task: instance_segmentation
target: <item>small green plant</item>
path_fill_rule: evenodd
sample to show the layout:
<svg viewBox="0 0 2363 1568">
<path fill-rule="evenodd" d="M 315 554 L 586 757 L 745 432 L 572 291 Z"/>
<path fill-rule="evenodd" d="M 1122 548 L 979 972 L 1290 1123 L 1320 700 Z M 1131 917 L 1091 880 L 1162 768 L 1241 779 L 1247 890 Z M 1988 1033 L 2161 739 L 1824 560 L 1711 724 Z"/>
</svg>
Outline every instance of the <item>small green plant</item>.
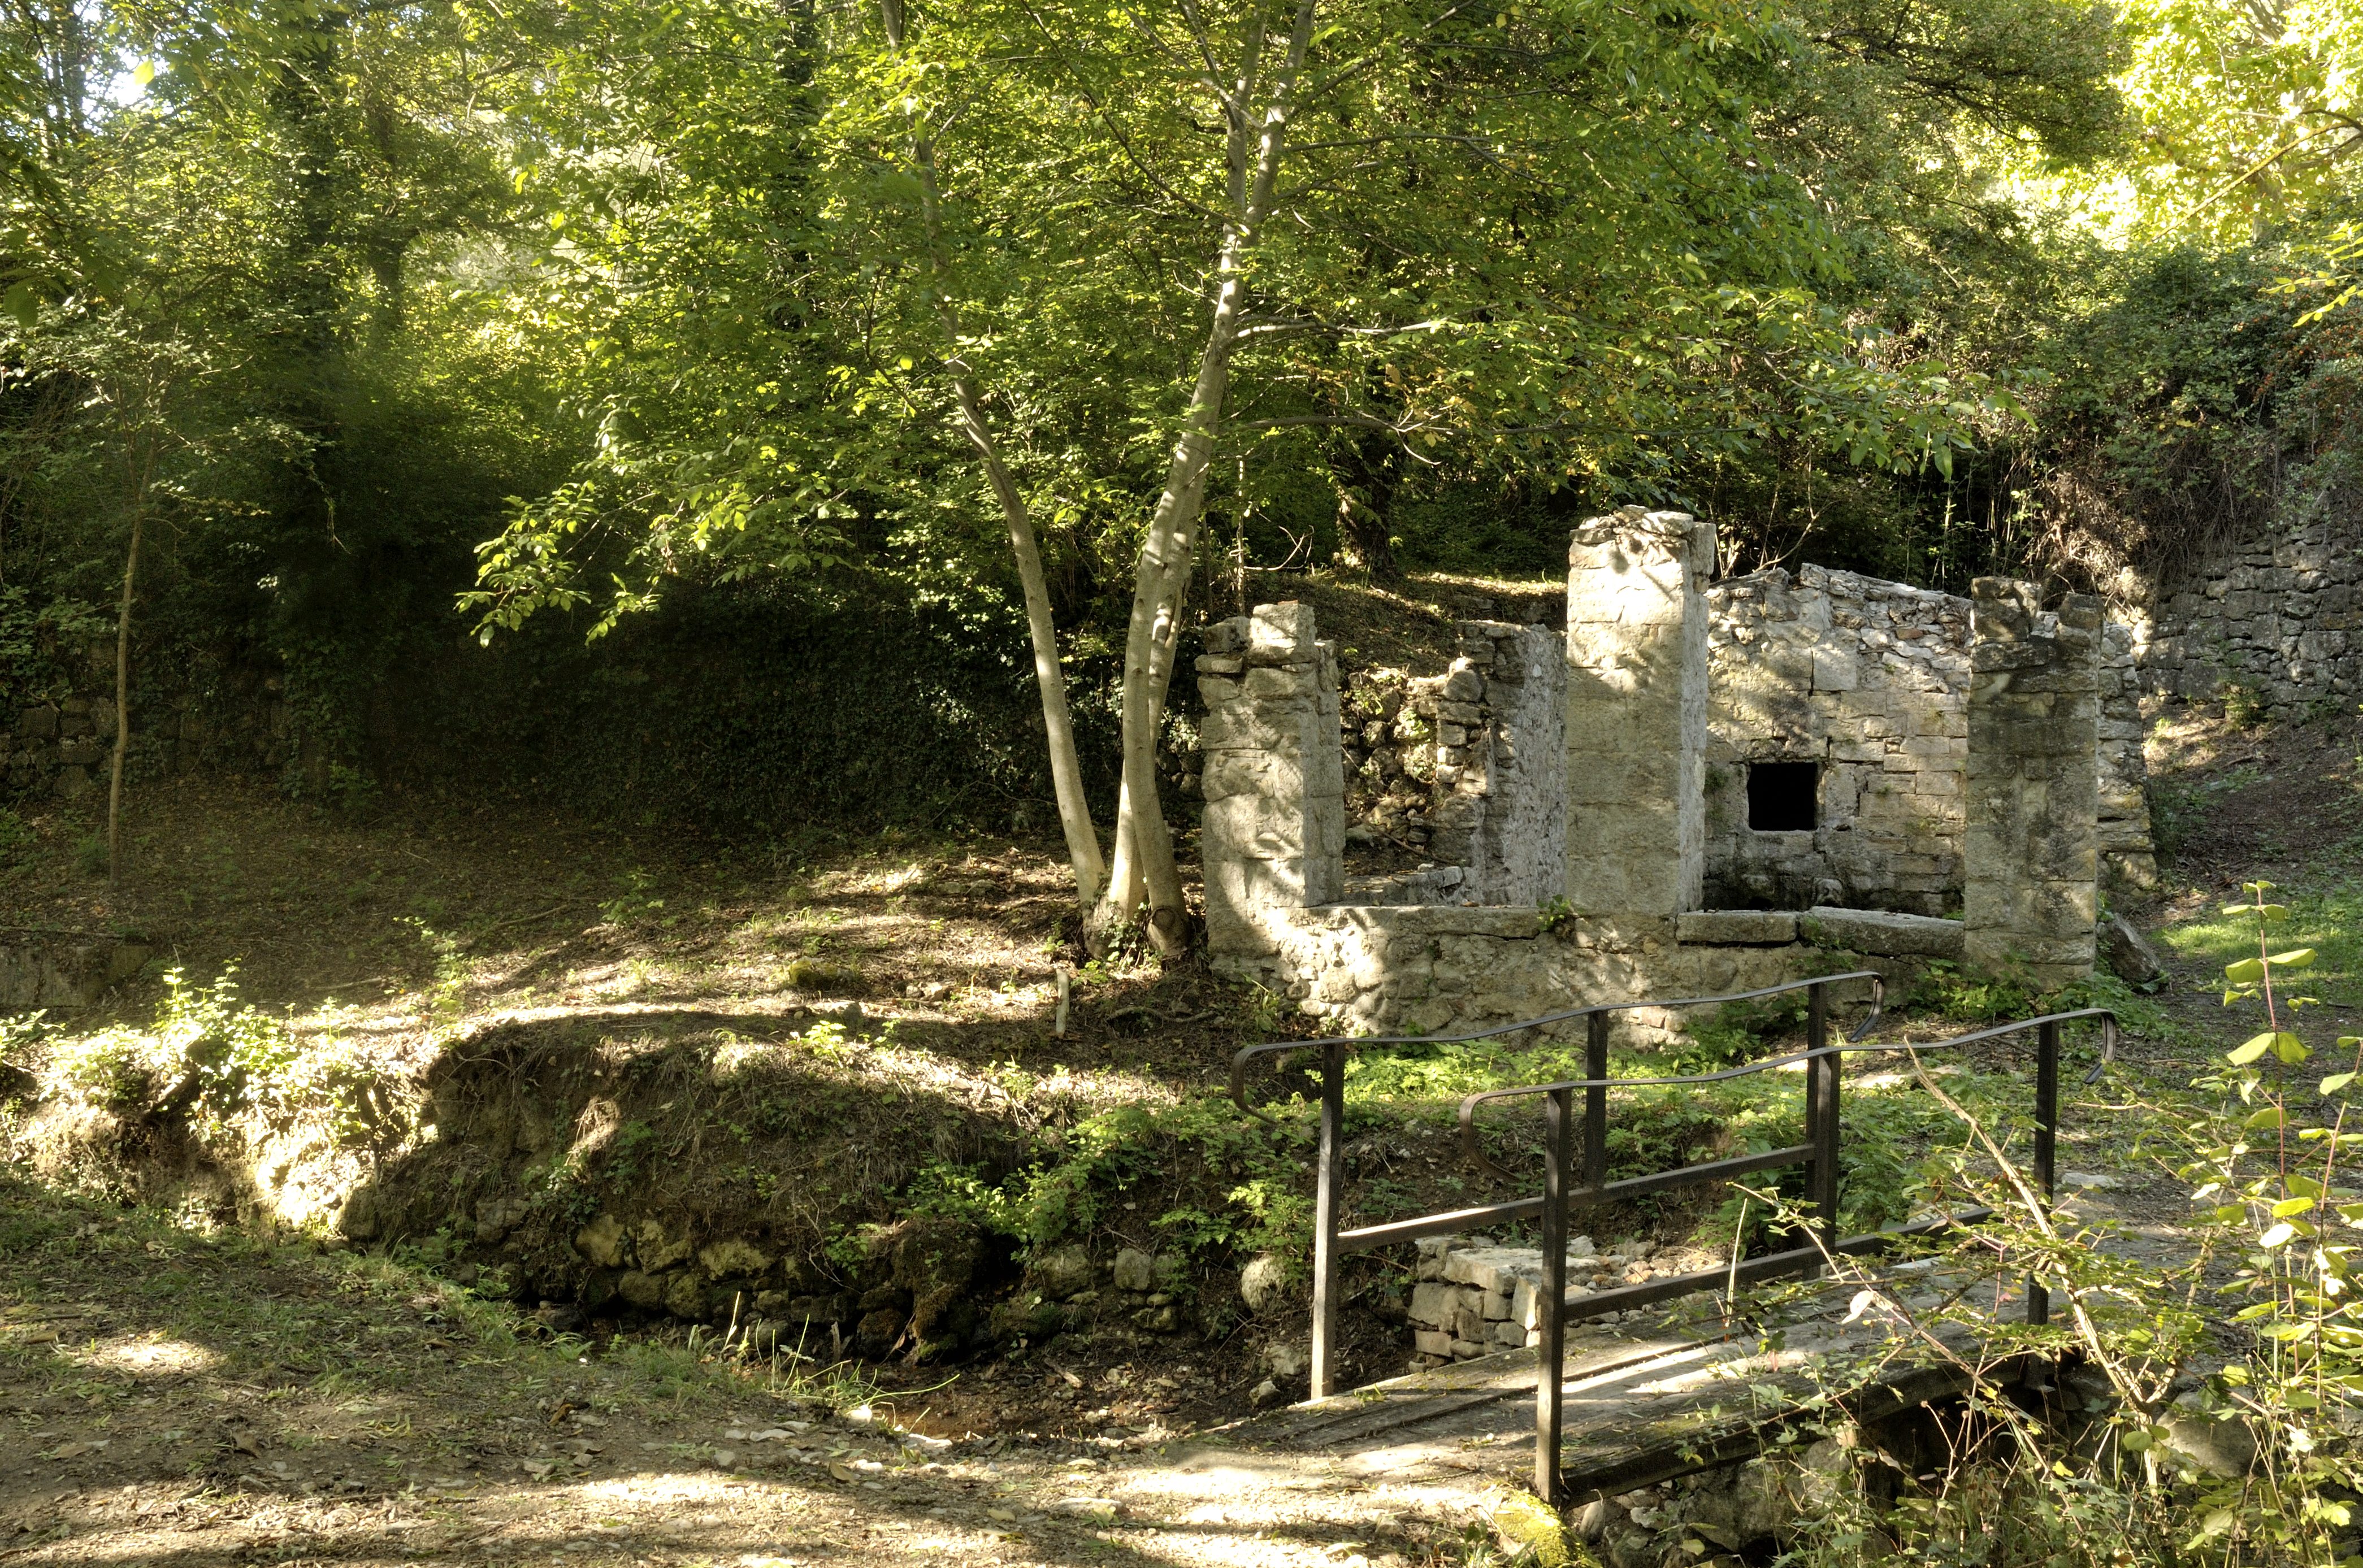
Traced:
<svg viewBox="0 0 2363 1568">
<path fill-rule="evenodd" d="M 605 1175 L 609 1182 L 619 1187 L 627 1185 L 638 1176 L 659 1137 L 657 1131 L 649 1122 L 637 1120 L 625 1124 L 607 1145 Z"/>
<path fill-rule="evenodd" d="M 2228 679 L 2220 689 L 2226 722 L 2244 730 L 2256 729 L 2269 714 L 2269 698 L 2254 681 Z"/>
<path fill-rule="evenodd" d="M 108 849 L 105 835 L 98 834 L 87 834 L 77 841 L 75 850 L 75 865 L 83 876 L 94 877 L 105 875 L 108 868 Z"/>
<path fill-rule="evenodd" d="M 1563 895 L 1554 895 L 1537 905 L 1539 927 L 1544 933 L 1550 933 L 1570 923 L 1577 918 L 1577 911 Z"/>
<path fill-rule="evenodd" d="M 426 995 L 426 1014 L 430 1034 L 440 1035 L 454 1027 L 465 1013 L 465 992 L 471 975 L 460 938 L 437 929 L 426 917 L 402 917 L 399 922 L 410 926 L 432 957 L 433 977 Z"/>
<path fill-rule="evenodd" d="M 1913 1005 L 1927 1008 L 1946 1017 L 1969 1022 L 1987 1022 L 2026 1014 L 2035 1000 L 2027 987 L 2015 977 L 1986 974 L 1947 960 L 1932 960 L 1911 999 Z"/>
<path fill-rule="evenodd" d="M 1774 1038 L 1801 1032 L 1807 1017 L 1808 1003 L 1803 992 L 1758 1002 L 1725 1004 L 1710 1016 L 1690 1023 L 1682 1043 L 1673 1050 L 1672 1070 L 1688 1073 L 1719 1070 L 1762 1055 Z"/>
<path fill-rule="evenodd" d="M 2008 1436 L 1915 1481 L 1883 1506 L 1862 1488 L 1836 1488 L 1786 1562 L 1850 1565 L 1875 1529 L 1894 1560 L 2062 1564 L 2066 1568 L 2167 1562 L 2222 1567 L 2352 1564 L 2363 1464 L 2351 1437 L 2363 1415 L 2363 1253 L 2346 1238 L 2363 1226 L 2363 1200 L 2346 1169 L 2363 1037 L 2338 1036 L 2334 1071 L 2314 1079 L 2299 1020 L 2312 999 L 2290 995 L 2290 981 L 2315 964 L 2309 947 L 2275 948 L 2291 913 L 2255 881 L 2221 915 L 2245 926 L 2255 953 L 2224 965 L 2224 1005 L 2258 1010 L 2265 1027 L 2221 1055 L 2187 1098 L 2106 1089 L 2105 1103 L 2133 1132 L 2127 1153 L 2167 1152 L 2193 1204 L 2181 1245 L 2158 1253 L 2123 1245 L 2108 1215 L 2072 1217 L 2042 1201 L 2025 1168 L 2025 1135 L 1924 1079 L 1928 1097 L 1962 1124 L 1952 1191 L 1994 1209 L 1974 1244 L 2002 1261 L 2002 1277 L 2031 1272 L 2050 1292 L 2050 1322 L 2036 1327 L 1958 1301 L 1931 1309 L 1960 1344 L 1983 1347 L 1959 1364 L 1975 1384 L 1971 1408 Z M 2075 1397 L 2046 1419 L 2003 1396 L 2018 1357 L 2032 1355 L 2074 1379 Z M 1874 1275 L 1861 1275 L 1857 1300 L 1906 1320 L 1918 1313 Z M 1923 1343 L 1942 1343 L 1938 1324 L 1918 1320 Z"/>
<path fill-rule="evenodd" d="M 19 855 L 37 842 L 37 835 L 31 826 L 13 812 L 0 807 L 0 867 L 12 864 Z"/>
<path fill-rule="evenodd" d="M 663 911 L 665 899 L 650 896 L 656 885 L 655 878 L 643 868 L 636 867 L 627 871 L 618 879 L 621 886 L 616 896 L 603 902 L 600 911 L 603 922 L 612 924 L 627 924 L 643 916 Z"/>
<path fill-rule="evenodd" d="M 376 804 L 379 797 L 379 787 L 376 779 L 363 769 L 333 760 L 327 767 L 325 791 L 328 802 L 338 811 L 358 814 L 365 812 Z"/>
<path fill-rule="evenodd" d="M 163 974 L 166 991 L 150 1027 L 117 1026 L 80 1035 L 54 1034 L 47 1043 L 42 1071 L 57 1086 L 121 1113 L 187 1115 L 207 1137 L 227 1133 L 234 1122 L 251 1116 L 275 1127 L 302 1113 L 316 1118 L 341 1143 L 354 1145 L 400 1135 L 411 1124 L 407 1101 L 337 1035 L 301 1039 L 286 1021 L 239 1000 L 234 966 L 210 986 L 191 983 L 177 967 Z"/>
<path fill-rule="evenodd" d="M 227 969 L 211 987 L 192 985 L 176 967 L 164 975 L 166 991 L 151 1031 L 118 1028 L 59 1041 L 52 1060 L 71 1086 L 117 1110 L 190 1109 L 216 1123 L 259 1102 L 274 1103 L 282 1097 L 283 1078 L 301 1053 L 282 1022 L 238 1001 L 235 968 Z"/>
</svg>

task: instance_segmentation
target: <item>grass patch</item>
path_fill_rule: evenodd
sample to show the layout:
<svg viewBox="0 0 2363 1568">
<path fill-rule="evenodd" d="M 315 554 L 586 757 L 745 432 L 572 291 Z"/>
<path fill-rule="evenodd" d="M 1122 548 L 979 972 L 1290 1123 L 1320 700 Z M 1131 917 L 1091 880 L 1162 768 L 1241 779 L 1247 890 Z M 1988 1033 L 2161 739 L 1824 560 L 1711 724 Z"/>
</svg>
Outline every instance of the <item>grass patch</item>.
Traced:
<svg viewBox="0 0 2363 1568">
<path fill-rule="evenodd" d="M 2312 946 L 2318 956 L 2304 975 L 2288 977 L 2294 991 L 2346 1006 L 2363 1004 L 2363 883 L 2343 878 L 2311 890 L 2280 889 L 2273 896 L 2290 910 L 2289 921 L 2273 928 L 2272 944 L 2276 950 Z M 2258 945 L 2254 916 L 2223 913 L 2220 906 L 2211 905 L 2202 914 L 2160 930 L 2156 939 L 2179 957 L 2202 962 L 2219 976 L 2224 965 L 2257 955 Z"/>
</svg>

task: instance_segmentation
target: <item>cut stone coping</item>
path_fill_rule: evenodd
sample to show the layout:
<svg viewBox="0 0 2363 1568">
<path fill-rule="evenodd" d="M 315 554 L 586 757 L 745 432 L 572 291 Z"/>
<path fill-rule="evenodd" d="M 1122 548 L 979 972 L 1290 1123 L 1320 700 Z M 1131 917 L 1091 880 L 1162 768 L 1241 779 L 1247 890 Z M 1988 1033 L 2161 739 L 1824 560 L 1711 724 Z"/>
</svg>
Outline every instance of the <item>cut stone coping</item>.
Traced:
<svg viewBox="0 0 2363 1568">
<path fill-rule="evenodd" d="M 1817 906 L 1806 911 L 1798 923 L 1804 941 L 1816 945 L 1882 956 L 1920 956 L 1960 960 L 1963 952 L 1964 928 L 1961 921 L 1890 912 Z"/>
<path fill-rule="evenodd" d="M 1391 934 L 1413 936 L 1481 936 L 1509 939 L 1535 938 L 1542 933 L 1537 911 L 1515 906 L 1396 905 L 1331 904 L 1282 911 L 1292 924 L 1322 929 L 1385 928 Z"/>
<path fill-rule="evenodd" d="M 1677 940 L 1682 944 L 1707 945 L 1788 945 L 1797 940 L 1799 918 L 1795 911 L 1777 911 L 1719 910 L 1685 912 L 1677 918 Z"/>
</svg>

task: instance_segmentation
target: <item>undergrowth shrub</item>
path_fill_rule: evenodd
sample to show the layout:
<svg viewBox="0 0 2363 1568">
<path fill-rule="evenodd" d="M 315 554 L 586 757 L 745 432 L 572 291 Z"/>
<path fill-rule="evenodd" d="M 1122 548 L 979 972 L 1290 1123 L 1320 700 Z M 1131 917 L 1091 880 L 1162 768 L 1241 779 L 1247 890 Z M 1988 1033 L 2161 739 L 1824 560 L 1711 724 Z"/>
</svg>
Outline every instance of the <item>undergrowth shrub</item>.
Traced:
<svg viewBox="0 0 2363 1568">
<path fill-rule="evenodd" d="M 2103 1087 L 2080 1111 L 2110 1116 L 2124 1129 L 2116 1153 L 2175 1175 L 2195 1205 L 2171 1246 L 2140 1245 L 2125 1218 L 2040 1204 L 2027 1175 L 2028 1133 L 1929 1083 L 1929 1095 L 1961 1129 L 1951 1181 L 1958 1194 L 1993 1205 L 1996 1218 L 1944 1249 L 1921 1282 L 2030 1274 L 2050 1291 L 2049 1322 L 2036 1327 L 1978 1304 L 1981 1287 L 1914 1299 L 1884 1275 L 1858 1272 L 1852 1312 L 1892 1320 L 1896 1342 L 1937 1348 L 1965 1373 L 1970 1393 L 1946 1430 L 1947 1457 L 1880 1485 L 1865 1485 L 1880 1456 L 1858 1455 L 1857 1484 L 1830 1490 L 1818 1515 L 1800 1521 L 1781 1562 L 1814 1568 L 1895 1561 L 1991 1564 L 1994 1568 L 2112 1568 L 2133 1564 L 2344 1568 L 2363 1559 L 2357 1503 L 2363 1498 L 2363 1187 L 2346 1172 L 2363 1128 L 2346 1130 L 2363 1072 L 2363 1036 L 2336 1036 L 2330 1073 L 2318 1075 L 2297 1022 L 2312 999 L 2288 994 L 2288 982 L 2314 963 L 2311 948 L 2274 952 L 2273 933 L 2290 915 L 2258 882 L 2224 914 L 2249 922 L 2257 954 L 2225 966 L 2225 1004 L 2258 1006 L 2266 1028 L 2219 1058 L 2184 1092 L 2150 1094 Z"/>
<path fill-rule="evenodd" d="M 903 1208 L 914 1215 L 956 1219 L 1040 1249 L 1093 1229 L 1106 1205 L 1135 1187 L 1157 1185 L 1178 1199 L 1154 1220 L 1172 1248 L 1186 1255 L 1215 1249 L 1300 1253 L 1311 1248 L 1310 1195 L 1300 1191 L 1313 1139 L 1314 1112 L 1301 1101 L 1270 1108 L 1271 1122 L 1246 1119 L 1227 1099 L 1204 1095 L 1171 1105 L 1127 1103 L 1082 1118 L 1066 1133 L 1064 1149 L 994 1183 L 976 1167 L 935 1164 L 924 1167 L 905 1190 Z"/>
<path fill-rule="evenodd" d="M 210 985 L 193 984 L 178 967 L 165 973 L 165 993 L 150 1027 L 116 1026 L 80 1035 L 57 1033 L 48 1042 L 42 1073 L 53 1086 L 121 1116 L 158 1117 L 186 1113 L 204 1134 L 216 1137 L 250 1114 L 276 1128 L 301 1115 L 317 1118 L 338 1143 L 351 1144 L 383 1136 L 398 1113 L 383 1078 L 335 1035 L 307 1042 L 284 1020 L 239 1000 L 234 966 Z"/>
</svg>

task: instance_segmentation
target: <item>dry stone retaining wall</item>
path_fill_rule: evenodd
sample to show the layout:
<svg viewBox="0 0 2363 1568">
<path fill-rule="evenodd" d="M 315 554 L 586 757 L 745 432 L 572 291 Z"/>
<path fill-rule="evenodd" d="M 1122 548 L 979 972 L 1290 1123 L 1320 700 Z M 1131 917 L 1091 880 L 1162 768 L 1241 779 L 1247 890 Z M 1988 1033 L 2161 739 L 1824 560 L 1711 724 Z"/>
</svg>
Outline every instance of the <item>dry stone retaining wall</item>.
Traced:
<svg viewBox="0 0 2363 1568">
<path fill-rule="evenodd" d="M 2324 709 L 2349 713 L 2363 692 L 2363 503 L 2351 492 L 2334 490 L 2309 498 L 2302 515 L 2275 523 L 2164 591 L 2152 607 L 2153 624 L 2140 654 L 2145 686 L 2152 691 L 2206 700 L 2242 688 L 2265 710 L 2294 718 Z"/>
<path fill-rule="evenodd" d="M 0 801 L 76 800 L 105 784 L 115 740 L 115 646 L 111 640 L 88 644 L 70 693 L 0 710 Z M 141 693 L 135 675 L 131 747 L 126 762 L 135 775 L 189 771 L 201 766 L 276 769 L 288 762 L 292 750 L 290 712 L 272 679 L 262 690 L 223 701 L 205 701 L 185 691 L 159 701 Z"/>
</svg>

